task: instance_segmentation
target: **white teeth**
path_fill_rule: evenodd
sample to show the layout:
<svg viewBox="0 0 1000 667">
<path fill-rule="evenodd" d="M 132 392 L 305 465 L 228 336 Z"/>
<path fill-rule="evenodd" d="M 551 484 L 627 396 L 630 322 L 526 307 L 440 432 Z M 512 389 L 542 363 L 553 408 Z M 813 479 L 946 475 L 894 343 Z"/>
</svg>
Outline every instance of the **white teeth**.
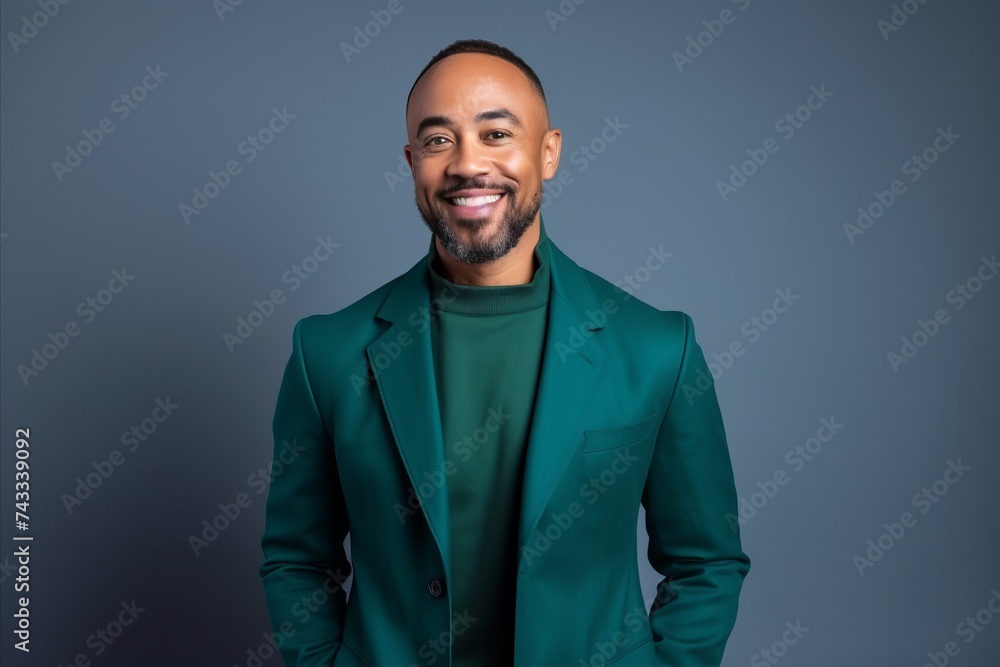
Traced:
<svg viewBox="0 0 1000 667">
<path fill-rule="evenodd" d="M 483 196 L 468 198 L 453 198 L 452 201 L 458 206 L 480 206 L 496 202 L 500 199 L 502 195 L 498 194 Z"/>
</svg>

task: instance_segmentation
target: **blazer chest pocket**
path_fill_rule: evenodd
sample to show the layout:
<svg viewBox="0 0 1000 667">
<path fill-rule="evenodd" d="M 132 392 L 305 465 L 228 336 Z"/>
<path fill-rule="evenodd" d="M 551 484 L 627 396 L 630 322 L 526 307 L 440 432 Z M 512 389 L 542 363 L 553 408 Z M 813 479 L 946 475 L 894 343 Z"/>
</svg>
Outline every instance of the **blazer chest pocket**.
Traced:
<svg viewBox="0 0 1000 667">
<path fill-rule="evenodd" d="M 596 430 L 584 431 L 583 454 L 613 450 L 635 444 L 650 436 L 655 430 L 659 422 L 659 410 L 640 421 L 622 426 Z"/>
</svg>

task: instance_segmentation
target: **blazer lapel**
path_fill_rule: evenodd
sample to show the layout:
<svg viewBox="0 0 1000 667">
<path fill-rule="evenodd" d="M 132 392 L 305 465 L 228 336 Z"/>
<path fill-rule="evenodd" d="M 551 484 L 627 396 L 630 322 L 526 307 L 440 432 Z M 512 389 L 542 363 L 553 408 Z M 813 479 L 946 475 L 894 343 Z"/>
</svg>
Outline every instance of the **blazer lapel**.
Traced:
<svg viewBox="0 0 1000 667">
<path fill-rule="evenodd" d="M 581 317 L 580 313 L 597 311 L 597 305 L 579 267 L 547 238 L 551 277 L 548 323 L 539 382 L 528 439 L 523 483 L 518 552 L 526 545 L 540 520 L 545 507 L 574 452 L 578 449 L 583 417 L 602 378 L 608 352 L 593 333 L 602 327 Z"/>
<path fill-rule="evenodd" d="M 367 347 L 367 355 L 397 447 L 414 490 L 429 481 L 425 474 L 444 470 L 444 449 L 431 340 L 430 303 L 430 284 L 424 257 L 397 280 L 376 316 L 393 324 Z M 446 583 L 450 584 L 450 535 L 448 517 L 448 493 L 436 492 L 425 498 L 418 497 L 432 534 L 438 545 L 446 570 Z M 400 344 L 400 334 L 409 335 L 411 342 L 393 359 L 384 351 Z"/>
</svg>

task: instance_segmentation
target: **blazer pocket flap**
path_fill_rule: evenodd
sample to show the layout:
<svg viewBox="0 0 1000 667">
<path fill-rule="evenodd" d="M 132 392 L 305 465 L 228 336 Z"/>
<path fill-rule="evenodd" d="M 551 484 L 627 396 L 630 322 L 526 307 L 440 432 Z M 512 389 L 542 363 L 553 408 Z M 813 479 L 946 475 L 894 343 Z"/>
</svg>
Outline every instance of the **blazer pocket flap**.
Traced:
<svg viewBox="0 0 1000 667">
<path fill-rule="evenodd" d="M 596 430 L 584 431 L 584 437 L 583 452 L 587 453 L 611 450 L 634 444 L 643 440 L 650 435 L 658 424 L 659 410 L 638 422 L 622 426 Z"/>
</svg>

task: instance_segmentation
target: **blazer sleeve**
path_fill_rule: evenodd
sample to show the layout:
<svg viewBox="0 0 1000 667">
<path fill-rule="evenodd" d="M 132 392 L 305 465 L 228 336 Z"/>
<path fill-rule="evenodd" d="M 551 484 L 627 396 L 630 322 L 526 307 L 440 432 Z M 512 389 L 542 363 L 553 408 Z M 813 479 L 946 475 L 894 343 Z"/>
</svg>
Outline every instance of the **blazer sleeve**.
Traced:
<svg viewBox="0 0 1000 667">
<path fill-rule="evenodd" d="M 343 545 L 349 525 L 330 433 L 319 412 L 309 380 L 302 345 L 302 319 L 294 326 L 292 352 L 284 371 L 273 419 L 274 454 L 261 543 L 264 559 L 259 569 L 275 639 L 287 667 L 317 667 L 330 665 L 341 645 L 347 597 L 342 585 L 352 571 Z"/>
<path fill-rule="evenodd" d="M 662 577 L 649 615 L 658 667 L 718 667 L 737 615 L 739 595 L 751 561 L 741 548 L 734 477 L 723 422 L 711 374 L 699 344 L 695 340 L 693 321 L 683 312 L 684 334 L 682 357 L 670 401 L 656 439 L 651 465 L 642 495 L 646 528 L 649 536 L 648 557 L 651 565 Z"/>
</svg>

